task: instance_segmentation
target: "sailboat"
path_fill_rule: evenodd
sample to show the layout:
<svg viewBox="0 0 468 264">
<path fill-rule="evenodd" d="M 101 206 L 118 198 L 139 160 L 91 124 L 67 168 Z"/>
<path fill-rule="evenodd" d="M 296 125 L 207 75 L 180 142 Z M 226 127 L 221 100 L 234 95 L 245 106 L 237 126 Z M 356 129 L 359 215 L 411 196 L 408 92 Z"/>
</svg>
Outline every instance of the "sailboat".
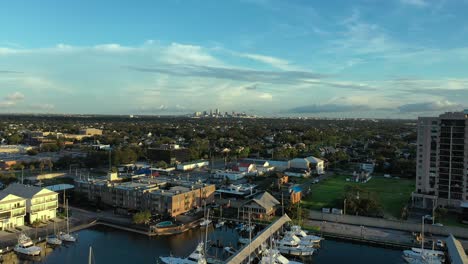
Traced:
<svg viewBox="0 0 468 264">
<path fill-rule="evenodd" d="M 222 217 L 222 205 L 220 208 L 220 218 L 217 223 L 216 222 L 215 228 L 219 228 L 223 226 L 224 226 L 225 222 Z"/>
<path fill-rule="evenodd" d="M 54 226 L 54 231 L 53 235 L 47 236 L 46 241 L 49 244 L 54 246 L 58 246 L 62 244 L 62 240 L 59 239 L 56 234 L 55 222 L 55 220 L 53 224 Z"/>
<path fill-rule="evenodd" d="M 88 260 L 88 264 L 92 264 L 93 260 L 92 262 L 93 258 L 93 253 L 91 245 L 89 248 Z"/>
<path fill-rule="evenodd" d="M 76 242 L 76 237 L 71 234 L 70 235 L 69 220 L 68 202 L 68 200 L 65 201 L 66 209 L 66 226 L 67 228 L 66 233 L 62 232 L 59 233 L 58 238 L 63 241 L 68 242 Z"/>
<path fill-rule="evenodd" d="M 205 217 L 204 217 L 200 223 L 201 228 L 202 227 L 206 227 L 212 223 L 212 220 L 209 219 L 209 208 L 208 210 Z M 205 203 L 205 213 L 206 211 L 206 201 Z"/>
<path fill-rule="evenodd" d="M 422 220 L 421 243 L 421 249 L 412 248 L 411 250 L 404 250 L 403 253 L 403 258 L 407 263 L 414 264 L 440 264 L 444 262 L 445 258 L 445 256 L 438 251 L 432 250 L 428 250 L 424 249 L 424 223 L 425 217 L 423 217 Z"/>
</svg>

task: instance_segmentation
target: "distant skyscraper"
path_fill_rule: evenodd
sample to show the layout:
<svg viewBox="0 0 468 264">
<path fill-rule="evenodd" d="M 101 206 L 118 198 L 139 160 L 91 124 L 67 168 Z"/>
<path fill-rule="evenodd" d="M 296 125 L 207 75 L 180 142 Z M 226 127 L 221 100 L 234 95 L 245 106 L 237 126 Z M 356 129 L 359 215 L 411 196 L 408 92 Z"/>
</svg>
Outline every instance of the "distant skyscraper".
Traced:
<svg viewBox="0 0 468 264">
<path fill-rule="evenodd" d="M 219 109 L 217 108 L 216 108 L 215 113 L 217 115 L 221 114 L 219 113 Z"/>
<path fill-rule="evenodd" d="M 432 208 L 434 205 L 439 206 L 446 206 L 458 208 L 463 207 L 468 208 L 468 117 L 468 109 L 463 112 L 446 113 L 436 117 L 419 117 L 418 124 L 416 183 L 416 191 L 412 194 L 413 201 L 413 205 L 417 207 Z"/>
</svg>

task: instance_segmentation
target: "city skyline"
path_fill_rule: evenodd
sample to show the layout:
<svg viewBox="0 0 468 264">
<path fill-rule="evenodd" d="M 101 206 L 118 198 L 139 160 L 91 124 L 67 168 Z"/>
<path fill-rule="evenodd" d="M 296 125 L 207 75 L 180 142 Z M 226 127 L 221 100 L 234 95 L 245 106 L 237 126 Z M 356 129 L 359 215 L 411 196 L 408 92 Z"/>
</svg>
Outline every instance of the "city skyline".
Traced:
<svg viewBox="0 0 468 264">
<path fill-rule="evenodd" d="M 459 111 L 467 107 L 463 99 L 468 97 L 468 80 L 464 73 L 468 60 L 468 18 L 462 13 L 468 6 L 467 1 L 444 1 L 408 0 L 311 3 L 307 1 L 242 0 L 236 1 L 172 1 L 158 4 L 151 1 L 125 2 L 115 5 L 109 1 L 70 3 L 55 1 L 27 2 L 17 1 L 9 3 L 7 8 L 0 10 L 0 21 L 3 33 L 0 37 L 0 113 L 143 114 L 159 115 L 174 114 L 188 114 L 205 109 L 229 109 L 265 116 L 306 116 L 392 118 L 413 118 L 448 111 Z"/>
</svg>

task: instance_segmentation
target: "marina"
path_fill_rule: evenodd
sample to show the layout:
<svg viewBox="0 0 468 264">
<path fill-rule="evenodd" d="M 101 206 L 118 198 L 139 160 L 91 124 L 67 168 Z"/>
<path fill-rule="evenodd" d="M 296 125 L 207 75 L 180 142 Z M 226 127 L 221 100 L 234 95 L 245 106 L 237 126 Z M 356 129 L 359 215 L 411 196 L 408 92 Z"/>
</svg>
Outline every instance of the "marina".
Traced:
<svg viewBox="0 0 468 264">
<path fill-rule="evenodd" d="M 110 227 L 98 225 L 91 228 L 82 230 L 76 233 L 78 239 L 76 243 L 67 243 L 59 247 L 53 248 L 49 247 L 42 252 L 40 256 L 34 258 L 21 256 L 8 252 L 4 257 L 5 263 L 40 263 L 55 264 L 68 263 L 73 264 L 84 263 L 88 257 L 89 246 L 92 244 L 94 263 L 162 263 L 160 257 L 168 256 L 187 257 L 195 250 L 199 242 L 203 240 L 205 233 L 205 228 L 193 229 L 179 235 L 152 237 L 116 229 Z M 306 263 L 342 263 L 347 262 L 351 259 L 357 263 L 404 263 L 400 249 L 383 248 L 328 238 L 322 242 L 321 247 L 312 257 L 300 258 L 294 258 L 297 262 Z M 207 255 L 209 262 L 213 263 L 213 258 L 227 259 L 230 255 L 223 247 L 231 247 L 238 251 L 240 246 L 236 243 L 239 236 L 236 229 L 226 226 L 219 228 L 208 227 L 207 234 L 209 243 Z"/>
</svg>

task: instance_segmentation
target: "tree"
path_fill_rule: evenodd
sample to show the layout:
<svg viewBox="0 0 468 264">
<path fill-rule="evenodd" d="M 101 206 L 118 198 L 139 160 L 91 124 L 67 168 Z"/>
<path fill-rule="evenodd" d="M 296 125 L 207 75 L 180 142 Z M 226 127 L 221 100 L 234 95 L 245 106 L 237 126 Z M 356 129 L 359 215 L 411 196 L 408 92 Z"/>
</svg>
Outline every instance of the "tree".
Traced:
<svg viewBox="0 0 468 264">
<path fill-rule="evenodd" d="M 22 140 L 22 136 L 18 134 L 14 134 L 8 137 L 8 143 L 12 145 L 14 145 L 19 144 Z"/>
<path fill-rule="evenodd" d="M 151 215 L 150 211 L 147 210 L 134 214 L 133 218 L 133 222 L 136 224 L 146 224 L 150 221 L 151 217 Z"/>
<path fill-rule="evenodd" d="M 34 164 L 30 164 L 29 167 L 29 168 L 31 175 L 32 175 L 35 170 L 35 168 Z"/>
<path fill-rule="evenodd" d="M 158 168 L 162 168 L 165 169 L 169 166 L 168 165 L 165 161 L 159 161 L 156 163 L 156 167 Z"/>
<path fill-rule="evenodd" d="M 41 161 L 39 165 L 39 167 L 42 175 L 43 172 L 44 167 L 45 169 L 45 165 L 43 161 Z"/>
</svg>

